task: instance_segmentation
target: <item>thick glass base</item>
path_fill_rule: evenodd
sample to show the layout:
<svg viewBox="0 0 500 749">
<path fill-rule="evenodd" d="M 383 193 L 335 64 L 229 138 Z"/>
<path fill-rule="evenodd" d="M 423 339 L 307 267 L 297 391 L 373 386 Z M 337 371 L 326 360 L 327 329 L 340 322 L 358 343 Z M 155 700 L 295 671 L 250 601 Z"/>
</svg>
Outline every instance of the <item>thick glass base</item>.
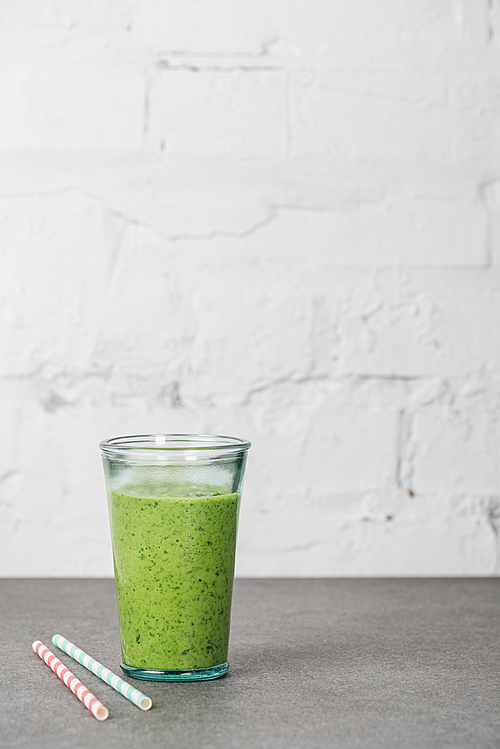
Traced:
<svg viewBox="0 0 500 749">
<path fill-rule="evenodd" d="M 122 662 L 121 665 L 122 670 L 129 676 L 136 679 L 152 681 L 166 681 L 170 682 L 212 680 L 224 676 L 227 672 L 230 664 L 227 662 L 208 668 L 185 670 L 166 670 L 139 668 L 128 665 Z"/>
</svg>

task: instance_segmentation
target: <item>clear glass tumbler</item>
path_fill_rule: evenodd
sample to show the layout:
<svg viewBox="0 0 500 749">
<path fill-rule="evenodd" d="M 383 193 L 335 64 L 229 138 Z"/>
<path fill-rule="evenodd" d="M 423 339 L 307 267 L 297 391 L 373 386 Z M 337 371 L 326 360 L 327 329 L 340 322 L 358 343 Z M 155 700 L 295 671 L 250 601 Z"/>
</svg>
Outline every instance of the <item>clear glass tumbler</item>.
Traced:
<svg viewBox="0 0 500 749">
<path fill-rule="evenodd" d="M 155 434 L 111 438 L 100 443 L 107 489 L 124 672 L 131 677 L 159 681 L 181 681 L 214 679 L 226 674 L 237 528 L 241 491 L 249 442 L 231 437 L 183 434 Z"/>
</svg>

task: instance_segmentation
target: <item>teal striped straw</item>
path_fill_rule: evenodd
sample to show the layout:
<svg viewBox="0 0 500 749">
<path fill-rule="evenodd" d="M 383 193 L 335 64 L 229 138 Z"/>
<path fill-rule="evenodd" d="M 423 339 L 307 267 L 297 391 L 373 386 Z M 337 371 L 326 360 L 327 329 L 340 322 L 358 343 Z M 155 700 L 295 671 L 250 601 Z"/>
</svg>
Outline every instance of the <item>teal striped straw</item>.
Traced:
<svg viewBox="0 0 500 749">
<path fill-rule="evenodd" d="M 103 665 L 84 652 L 74 644 L 57 633 L 52 638 L 52 642 L 60 649 L 93 673 L 142 710 L 149 710 L 152 706 L 152 700 L 137 689 L 112 672 Z"/>
</svg>

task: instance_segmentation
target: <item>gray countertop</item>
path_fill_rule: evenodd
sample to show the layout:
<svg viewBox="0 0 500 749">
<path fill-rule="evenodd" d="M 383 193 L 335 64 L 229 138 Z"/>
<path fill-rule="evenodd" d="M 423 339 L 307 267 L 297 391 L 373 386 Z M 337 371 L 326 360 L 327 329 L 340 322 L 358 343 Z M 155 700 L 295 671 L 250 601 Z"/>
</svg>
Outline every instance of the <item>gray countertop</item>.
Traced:
<svg viewBox="0 0 500 749">
<path fill-rule="evenodd" d="M 381 749 L 500 748 L 500 579 L 334 579 L 236 580 L 233 609 L 229 675 L 214 682 L 174 684 L 134 683 L 153 699 L 154 708 L 143 713 L 62 652 L 56 654 L 110 709 L 110 719 L 99 724 L 31 649 L 32 640 L 41 639 L 52 651 L 51 635 L 61 633 L 119 674 L 120 654 L 113 580 L 16 580 L 0 579 L 1 663 L 0 746 L 63 749 L 146 747 L 272 749 L 303 747 L 337 749 Z"/>
</svg>

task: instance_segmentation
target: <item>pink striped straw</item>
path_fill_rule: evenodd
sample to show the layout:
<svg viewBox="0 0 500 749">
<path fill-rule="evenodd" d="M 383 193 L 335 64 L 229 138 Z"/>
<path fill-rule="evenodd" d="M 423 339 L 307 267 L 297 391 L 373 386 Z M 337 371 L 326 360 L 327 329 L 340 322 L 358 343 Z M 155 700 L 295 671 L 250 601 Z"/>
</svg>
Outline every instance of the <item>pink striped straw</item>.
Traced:
<svg viewBox="0 0 500 749">
<path fill-rule="evenodd" d="M 106 720 L 109 715 L 109 711 L 64 665 L 41 641 L 35 641 L 32 645 L 33 649 L 37 654 L 76 696 L 93 715 L 97 720 L 102 721 Z"/>
</svg>

